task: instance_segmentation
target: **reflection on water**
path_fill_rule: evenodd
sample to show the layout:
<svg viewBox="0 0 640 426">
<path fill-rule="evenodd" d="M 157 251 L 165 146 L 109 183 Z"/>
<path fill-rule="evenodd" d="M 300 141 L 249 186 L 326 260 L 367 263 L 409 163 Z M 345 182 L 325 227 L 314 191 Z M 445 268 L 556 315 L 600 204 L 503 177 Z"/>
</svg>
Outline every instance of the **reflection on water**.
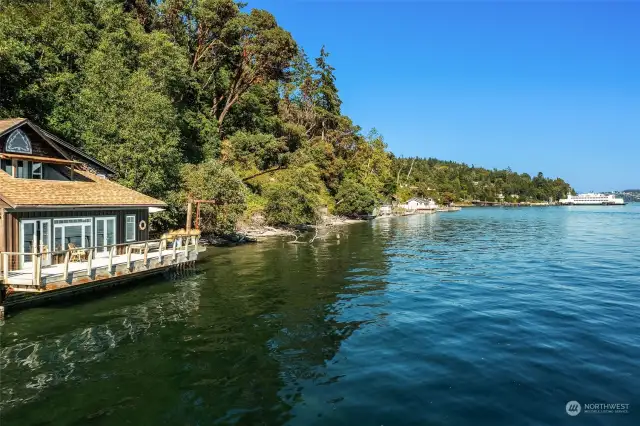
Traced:
<svg viewBox="0 0 640 426">
<path fill-rule="evenodd" d="M 310 246 L 276 239 L 256 245 L 210 251 L 195 275 L 129 288 L 90 302 L 29 310 L 9 319 L 2 328 L 1 366 L 2 424 L 320 424 L 564 424 L 569 418 L 564 411 L 566 401 L 630 403 L 640 407 L 636 381 L 640 351 L 637 325 L 640 319 L 640 235 L 637 231 L 640 207 L 610 208 L 466 209 L 460 212 L 379 220 L 343 228 L 337 236 Z M 615 417 L 581 416 L 581 424 L 638 424 L 638 411 Z"/>
<path fill-rule="evenodd" d="M 2 410 L 38 399 L 41 393 L 52 387 L 68 382 L 81 381 L 91 378 L 93 365 L 105 360 L 118 346 L 143 340 L 149 335 L 154 333 L 154 328 L 164 327 L 167 323 L 184 321 L 192 312 L 198 309 L 200 284 L 196 281 L 184 281 L 170 293 L 159 295 L 141 303 L 113 307 L 106 312 L 97 314 L 95 319 L 88 323 L 83 321 L 77 328 L 70 324 L 68 330 L 61 334 L 56 333 L 40 335 L 35 338 L 27 331 L 27 337 L 21 337 L 20 331 L 4 332 L 0 352 L 0 364 L 3 372 L 2 395 Z M 47 321 L 50 316 L 58 315 L 62 311 L 45 309 L 33 321 Z M 20 376 L 20 381 L 12 383 L 11 379 L 14 374 Z M 73 312 L 65 313 L 65 316 L 73 317 Z M 20 322 L 21 318 L 17 317 L 15 322 Z M 32 324 L 37 327 L 44 324 Z M 75 307 L 68 307 L 72 312 Z"/>
</svg>

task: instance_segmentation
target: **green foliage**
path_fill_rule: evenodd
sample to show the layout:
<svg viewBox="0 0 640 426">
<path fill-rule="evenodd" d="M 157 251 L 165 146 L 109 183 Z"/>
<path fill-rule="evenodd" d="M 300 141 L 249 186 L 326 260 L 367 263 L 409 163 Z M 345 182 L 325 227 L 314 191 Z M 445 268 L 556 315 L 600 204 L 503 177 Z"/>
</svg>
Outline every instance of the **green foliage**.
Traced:
<svg viewBox="0 0 640 426">
<path fill-rule="evenodd" d="M 347 178 L 342 183 L 336 195 L 337 202 L 335 209 L 336 214 L 348 216 L 366 215 L 371 214 L 376 204 L 376 194 L 365 185 L 352 178 Z"/>
<path fill-rule="evenodd" d="M 553 179 L 546 178 L 540 173 L 532 179 L 527 173 L 521 174 L 515 173 L 510 170 L 489 170 L 459 163 L 443 161 L 431 158 L 427 159 L 415 158 L 394 158 L 393 163 L 393 169 L 396 177 L 397 193 L 402 200 L 415 196 L 435 197 L 442 202 L 450 201 L 470 201 L 474 200 L 489 201 L 500 201 L 500 195 L 504 196 L 504 201 L 546 201 L 550 198 L 556 200 L 563 197 L 572 190 L 569 184 L 559 178 Z"/>
<path fill-rule="evenodd" d="M 214 200 L 217 204 L 201 204 L 201 229 L 205 232 L 220 234 L 230 233 L 234 231 L 235 225 L 242 215 L 246 207 L 246 190 L 242 182 L 231 170 L 215 160 L 209 160 L 198 165 L 187 164 L 181 170 L 181 187 L 179 199 L 181 205 L 185 204 L 189 198 L 207 200 Z"/>
<path fill-rule="evenodd" d="M 264 170 L 286 163 L 286 158 L 287 146 L 283 141 L 270 134 L 251 134 L 240 131 L 231 136 L 224 144 L 222 157 L 226 163 L 235 165 L 242 170 Z"/>
<path fill-rule="evenodd" d="M 77 138 L 84 142 L 84 149 L 106 163 L 115 166 L 120 183 L 157 197 L 163 197 L 174 185 L 181 160 L 176 112 L 169 98 L 157 90 L 155 82 L 143 71 L 130 72 L 117 46 L 107 39 L 87 58 L 83 87 L 75 97 L 76 108 L 69 112 L 67 120 Z"/>
<path fill-rule="evenodd" d="M 312 165 L 306 166 L 287 170 L 281 173 L 277 182 L 267 188 L 265 195 L 267 202 L 265 209 L 265 213 L 268 223 L 275 225 L 288 224 L 292 225 L 311 224 L 318 219 L 318 209 L 321 205 L 322 199 L 320 195 L 323 189 L 322 181 L 320 180 L 318 170 Z"/>
</svg>

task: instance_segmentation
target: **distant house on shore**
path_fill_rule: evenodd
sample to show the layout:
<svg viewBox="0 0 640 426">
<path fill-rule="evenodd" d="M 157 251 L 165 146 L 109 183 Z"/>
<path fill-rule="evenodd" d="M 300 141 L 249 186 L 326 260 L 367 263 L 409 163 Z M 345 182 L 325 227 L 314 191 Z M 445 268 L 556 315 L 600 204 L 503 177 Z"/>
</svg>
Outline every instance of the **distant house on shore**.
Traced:
<svg viewBox="0 0 640 426">
<path fill-rule="evenodd" d="M 392 206 L 390 205 L 383 205 L 379 208 L 378 213 L 378 215 L 383 216 L 392 214 Z"/>
<path fill-rule="evenodd" d="M 419 198 L 417 197 L 409 199 L 406 203 L 400 205 L 399 207 L 409 211 L 431 210 L 435 210 L 438 207 L 434 200 L 430 198 Z"/>
</svg>

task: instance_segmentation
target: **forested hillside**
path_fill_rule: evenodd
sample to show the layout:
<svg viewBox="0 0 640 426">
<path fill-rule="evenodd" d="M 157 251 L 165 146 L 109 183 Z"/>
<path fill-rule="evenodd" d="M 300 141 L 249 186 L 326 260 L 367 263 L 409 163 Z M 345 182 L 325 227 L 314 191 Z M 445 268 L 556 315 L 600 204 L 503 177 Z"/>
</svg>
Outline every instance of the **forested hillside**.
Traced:
<svg viewBox="0 0 640 426">
<path fill-rule="evenodd" d="M 366 133 L 341 112 L 341 101 L 327 49 L 308 56 L 269 12 L 240 6 L 231 0 L 5 0 L 0 3 L 0 117 L 27 117 L 116 168 L 120 183 L 166 201 L 172 206 L 156 220 L 156 227 L 182 226 L 187 196 L 217 200 L 219 205 L 202 207 L 206 229 L 216 232 L 230 232 L 238 222 L 261 218 L 272 224 L 313 223 L 320 206 L 327 206 L 331 212 L 347 215 L 370 212 L 376 204 L 396 199 L 400 201 L 414 195 L 430 195 L 442 200 L 494 199 L 499 193 L 519 195 L 520 200 L 558 198 L 571 189 L 564 181 L 472 167 L 430 159 L 398 159 L 388 152 L 382 136 L 373 131 Z"/>
<path fill-rule="evenodd" d="M 569 184 L 560 178 L 554 179 L 545 178 L 541 172 L 533 177 L 525 173 L 521 174 L 515 173 L 511 169 L 501 170 L 489 170 L 450 161 L 442 161 L 432 158 L 428 159 L 395 159 L 394 166 L 398 184 L 403 181 L 404 185 L 398 185 L 397 192 L 400 198 L 405 198 L 413 194 L 432 197 L 442 202 L 472 200 L 517 202 L 522 201 L 546 201 L 550 198 L 556 200 L 566 197 L 567 193 L 573 191 Z"/>
</svg>

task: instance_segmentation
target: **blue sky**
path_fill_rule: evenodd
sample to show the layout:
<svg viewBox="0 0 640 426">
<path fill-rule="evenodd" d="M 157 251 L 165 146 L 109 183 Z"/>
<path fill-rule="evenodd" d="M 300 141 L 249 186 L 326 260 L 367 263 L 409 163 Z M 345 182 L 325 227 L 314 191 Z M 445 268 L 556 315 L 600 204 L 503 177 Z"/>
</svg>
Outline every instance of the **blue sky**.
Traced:
<svg viewBox="0 0 640 426">
<path fill-rule="evenodd" d="M 248 6 L 270 10 L 283 27 L 289 30 L 310 57 L 316 57 L 323 43 L 331 54 L 329 61 L 336 69 L 337 83 L 343 103 L 343 111 L 366 131 L 374 126 L 383 135 L 391 150 L 397 155 L 433 157 L 491 168 L 511 168 L 515 171 L 564 178 L 579 191 L 640 188 L 640 2 L 496 2 L 362 1 L 252 0 Z"/>
</svg>

